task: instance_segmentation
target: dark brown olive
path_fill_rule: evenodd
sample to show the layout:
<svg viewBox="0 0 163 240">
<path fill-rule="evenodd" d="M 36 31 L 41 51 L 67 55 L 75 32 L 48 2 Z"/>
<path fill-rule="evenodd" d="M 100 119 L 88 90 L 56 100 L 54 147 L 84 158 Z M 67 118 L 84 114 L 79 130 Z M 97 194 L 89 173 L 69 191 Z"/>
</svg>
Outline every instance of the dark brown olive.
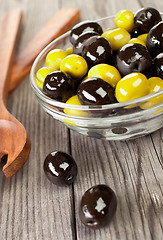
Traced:
<svg viewBox="0 0 163 240">
<path fill-rule="evenodd" d="M 91 77 L 84 81 L 79 85 L 78 92 L 77 94 L 80 102 L 83 105 L 101 105 L 108 104 L 116 102 L 114 89 L 113 89 L 111 85 L 105 81 L 99 78 L 93 77 Z"/>
<path fill-rule="evenodd" d="M 85 32 L 80 35 L 74 44 L 73 49 L 73 53 L 81 55 L 82 54 L 83 44 L 87 39 L 93 36 L 98 35 L 100 35 L 96 32 L 90 31 L 89 32 Z"/>
<path fill-rule="evenodd" d="M 108 41 L 104 38 L 100 36 L 93 36 L 86 40 L 83 44 L 82 55 L 85 59 L 90 67 L 91 67 L 97 64 L 102 63 L 110 62 L 111 60 L 112 52 L 111 47 Z"/>
<path fill-rule="evenodd" d="M 153 57 L 153 58 L 160 53 L 163 52 L 163 21 L 160 22 L 151 29 L 148 34 L 147 37 L 146 45 L 150 53 Z"/>
<path fill-rule="evenodd" d="M 56 100 L 64 102 L 71 96 L 72 92 L 71 79 L 66 75 L 63 72 L 59 71 L 55 71 L 50 73 L 46 76 L 46 77 L 44 81 L 43 87 L 43 91 L 47 96 Z"/>
<path fill-rule="evenodd" d="M 116 59 L 116 64 L 118 69 L 123 76 L 133 72 L 138 72 L 148 75 L 149 71 L 151 70 L 152 64 L 152 58 L 149 53 L 147 49 L 143 45 L 136 43 L 130 43 L 132 44 L 127 44 L 122 47 L 118 53 Z"/>
<path fill-rule="evenodd" d="M 97 22 L 83 21 L 85 22 L 81 22 L 75 25 L 72 29 L 70 33 L 70 41 L 73 45 L 75 42 L 82 33 L 90 31 L 97 32 L 100 36 L 103 32 L 102 28 Z"/>
<path fill-rule="evenodd" d="M 153 70 L 154 68 L 154 74 L 159 77 L 163 79 L 163 52 L 159 54 L 158 54 L 154 60 L 154 65 Z"/>
<path fill-rule="evenodd" d="M 139 10 L 135 13 L 134 20 L 134 27 L 135 33 L 136 31 L 138 35 L 146 33 L 148 33 L 151 28 L 155 25 L 162 20 L 160 13 L 155 9 L 151 7 L 146 7 L 148 8 L 143 8 Z"/>
<path fill-rule="evenodd" d="M 105 185 L 96 185 L 87 190 L 84 194 L 81 200 L 79 210 L 79 216 L 83 224 L 90 228 L 99 228 L 104 226 L 108 224 L 112 219 L 116 211 L 117 205 L 117 199 L 115 194 L 113 190 L 109 187 Z"/>
<path fill-rule="evenodd" d="M 60 186 L 61 185 L 68 185 L 72 183 L 75 179 L 77 175 L 77 167 L 76 163 L 72 157 L 68 154 L 64 152 L 58 151 L 54 151 L 56 152 L 52 152 L 46 156 L 44 163 L 44 171 L 47 177 L 52 183 Z"/>
</svg>

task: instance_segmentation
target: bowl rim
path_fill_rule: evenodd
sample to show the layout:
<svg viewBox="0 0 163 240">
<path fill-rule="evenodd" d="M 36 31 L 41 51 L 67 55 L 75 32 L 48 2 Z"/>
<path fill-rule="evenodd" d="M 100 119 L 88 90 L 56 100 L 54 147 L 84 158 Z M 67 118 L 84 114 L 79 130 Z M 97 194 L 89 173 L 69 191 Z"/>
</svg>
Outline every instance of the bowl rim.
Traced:
<svg viewBox="0 0 163 240">
<path fill-rule="evenodd" d="M 56 100 L 51 98 L 44 94 L 43 93 L 36 84 L 35 81 L 35 69 L 40 59 L 44 54 L 46 52 L 54 45 L 58 42 L 65 39 L 66 38 L 70 35 L 71 30 L 70 30 L 55 39 L 45 47 L 44 48 L 38 55 L 34 61 L 30 72 L 30 82 L 31 86 L 35 93 L 40 99 L 54 107 L 59 107 L 64 109 L 83 110 L 102 110 L 122 108 L 133 105 L 141 103 L 143 104 L 146 101 L 154 97 L 157 97 L 163 94 L 163 88 L 158 91 L 154 93 L 149 94 L 139 98 L 119 103 L 115 103 L 102 105 L 79 105 L 69 104 L 62 102 L 60 102 Z M 110 16 L 109 16 L 95 20 L 85 20 L 88 21 L 97 22 L 101 22 L 110 19 L 114 19 L 114 15 Z M 157 107 L 162 105 L 163 103 L 163 102 L 160 103 L 148 109 L 141 109 L 142 111 L 146 110 L 150 110 L 157 106 Z M 159 13 L 162 15 L 163 17 L 163 13 Z M 80 21 L 83 22 L 85 22 L 84 21 Z"/>
</svg>

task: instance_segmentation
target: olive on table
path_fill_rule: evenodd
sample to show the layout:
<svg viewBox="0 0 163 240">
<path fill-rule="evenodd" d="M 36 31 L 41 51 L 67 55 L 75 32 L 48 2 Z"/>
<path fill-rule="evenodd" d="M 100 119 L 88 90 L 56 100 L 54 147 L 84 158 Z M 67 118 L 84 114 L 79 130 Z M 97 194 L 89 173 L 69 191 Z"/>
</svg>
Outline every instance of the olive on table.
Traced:
<svg viewBox="0 0 163 240">
<path fill-rule="evenodd" d="M 61 186 L 71 184 L 75 179 L 76 178 L 78 169 L 75 160 L 70 155 L 64 152 L 60 151 L 55 151 L 50 153 L 49 153 L 45 159 L 43 169 L 44 167 L 44 171 L 47 177 L 53 184 Z"/>
<path fill-rule="evenodd" d="M 133 72 L 140 72 L 144 74 L 149 74 L 152 68 L 152 58 L 147 49 L 147 48 L 140 44 L 136 43 L 129 43 L 131 44 L 127 44 L 121 48 L 116 57 L 116 64 L 118 69 L 123 76 Z"/>
<path fill-rule="evenodd" d="M 97 22 L 85 21 L 83 22 L 81 22 L 77 24 L 71 29 L 70 36 L 70 42 L 74 45 L 76 41 L 81 34 L 85 32 L 92 31 L 98 33 L 100 36 L 103 32 L 102 28 Z"/>
<path fill-rule="evenodd" d="M 99 105 L 115 103 L 116 102 L 114 89 L 113 89 L 111 85 L 105 81 L 99 78 L 95 77 L 91 77 L 82 82 L 79 86 L 77 94 L 80 102 L 83 105 Z"/>
<path fill-rule="evenodd" d="M 108 41 L 104 38 L 100 36 L 92 36 L 84 42 L 82 51 L 82 55 L 85 59 L 90 67 L 100 63 L 103 63 L 111 61 L 112 52 L 111 47 Z"/>
<path fill-rule="evenodd" d="M 122 78 L 117 84 L 115 90 L 115 95 L 118 102 L 123 102 L 133 100 L 144 96 L 148 94 L 149 92 L 149 84 L 148 80 L 144 74 L 140 73 L 134 73 L 136 72 L 132 73 L 131 73 Z"/>
<path fill-rule="evenodd" d="M 117 200 L 116 196 L 114 192 L 111 188 L 106 185 L 102 184 L 91 187 L 87 190 L 82 197 L 79 208 L 79 215 L 80 219 L 85 226 L 96 229 L 96 228 L 100 228 L 110 223 L 116 211 L 117 205 Z"/>
<path fill-rule="evenodd" d="M 46 77 L 44 81 L 43 88 L 43 93 L 49 97 L 56 100 L 64 102 L 72 95 L 72 92 L 71 79 L 66 75 L 62 72 L 60 71 L 55 71 L 50 73 L 46 76 Z"/>
<path fill-rule="evenodd" d="M 139 35 L 144 33 L 148 33 L 152 27 L 162 20 L 160 13 L 155 9 L 151 7 L 147 7 L 139 10 L 135 13 L 134 20 L 134 31 Z"/>
</svg>

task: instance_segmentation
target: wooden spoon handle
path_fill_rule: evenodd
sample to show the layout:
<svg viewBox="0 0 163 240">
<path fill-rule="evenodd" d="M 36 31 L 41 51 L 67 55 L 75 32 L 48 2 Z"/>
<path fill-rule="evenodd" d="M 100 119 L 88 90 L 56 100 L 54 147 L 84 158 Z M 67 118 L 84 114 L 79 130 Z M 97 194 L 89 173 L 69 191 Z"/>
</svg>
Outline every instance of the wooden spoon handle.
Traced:
<svg viewBox="0 0 163 240">
<path fill-rule="evenodd" d="M 3 116 L 7 98 L 8 93 L 9 79 L 9 74 L 11 66 L 13 61 L 17 38 L 20 27 L 20 25 L 22 17 L 22 11 L 19 9 L 15 9 L 5 13 L 0 22 L 0 119 Z"/>
<path fill-rule="evenodd" d="M 26 47 L 16 58 L 13 65 L 11 75 L 10 81 L 9 94 L 17 87 L 29 72 L 34 61 L 36 57 L 45 46 L 53 40 L 70 29 L 80 17 L 80 13 L 79 9 L 73 8 L 66 8 L 60 10 L 43 28 L 29 43 Z"/>
</svg>

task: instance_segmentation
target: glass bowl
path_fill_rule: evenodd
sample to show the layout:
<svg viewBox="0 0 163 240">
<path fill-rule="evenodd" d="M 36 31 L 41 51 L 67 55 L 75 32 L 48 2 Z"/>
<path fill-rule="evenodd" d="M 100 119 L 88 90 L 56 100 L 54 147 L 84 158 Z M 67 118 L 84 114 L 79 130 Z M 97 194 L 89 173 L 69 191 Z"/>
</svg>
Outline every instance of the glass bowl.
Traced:
<svg viewBox="0 0 163 240">
<path fill-rule="evenodd" d="M 42 108 L 50 115 L 54 118 L 60 121 L 67 126 L 67 127 L 80 133 L 91 137 L 109 140 L 124 140 L 131 139 L 149 134 L 163 127 L 163 89 L 155 93 L 130 101 L 122 103 L 118 103 L 110 104 L 99 106 L 86 106 L 72 105 L 64 103 L 54 100 L 43 94 L 42 90 L 35 84 L 36 74 L 37 70 L 45 65 L 45 60 L 47 53 L 51 50 L 55 48 L 60 48 L 65 49 L 70 46 L 69 38 L 70 31 L 69 31 L 58 38 L 45 47 L 35 60 L 32 67 L 30 75 L 30 79 L 31 85 L 38 100 Z M 104 30 L 111 27 L 115 27 L 114 24 L 114 16 L 97 20 L 103 28 Z"/>
</svg>

